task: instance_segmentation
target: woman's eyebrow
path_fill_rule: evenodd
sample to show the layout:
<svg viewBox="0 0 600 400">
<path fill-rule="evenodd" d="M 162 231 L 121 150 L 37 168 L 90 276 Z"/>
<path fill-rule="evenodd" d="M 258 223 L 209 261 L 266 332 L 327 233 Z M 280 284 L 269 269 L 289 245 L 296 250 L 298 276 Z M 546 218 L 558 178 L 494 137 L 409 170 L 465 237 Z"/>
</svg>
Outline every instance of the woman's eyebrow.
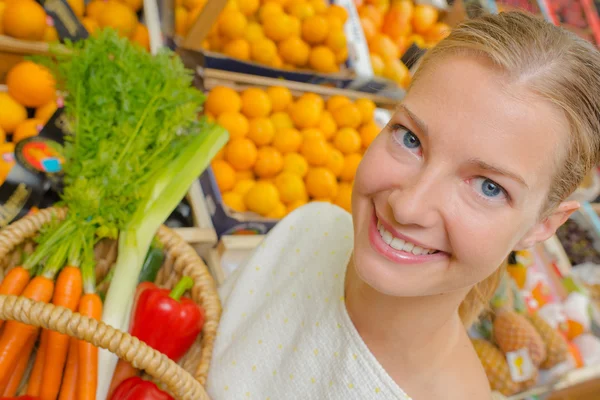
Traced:
<svg viewBox="0 0 600 400">
<path fill-rule="evenodd" d="M 524 179 L 516 173 L 497 166 L 492 165 L 485 162 L 479 159 L 475 158 L 469 160 L 469 163 L 476 165 L 480 169 L 491 172 L 506 176 L 516 181 L 527 188 L 529 188 L 527 184 Z"/>
<path fill-rule="evenodd" d="M 404 104 L 399 104 L 396 111 L 398 111 L 402 112 L 408 116 L 417 127 L 422 134 L 426 136 L 428 136 L 428 128 L 425 122 L 421 119 L 415 114 Z"/>
</svg>

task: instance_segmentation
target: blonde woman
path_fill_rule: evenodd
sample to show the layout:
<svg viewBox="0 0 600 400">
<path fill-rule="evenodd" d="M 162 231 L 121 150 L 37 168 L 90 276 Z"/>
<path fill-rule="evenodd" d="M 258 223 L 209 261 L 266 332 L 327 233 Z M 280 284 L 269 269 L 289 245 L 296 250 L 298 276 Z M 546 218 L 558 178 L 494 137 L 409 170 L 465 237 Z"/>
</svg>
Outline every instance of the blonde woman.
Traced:
<svg viewBox="0 0 600 400">
<path fill-rule="evenodd" d="M 208 383 L 209 394 L 215 399 L 359 399 L 474 400 L 491 398 L 489 384 L 465 331 L 495 289 L 503 262 L 511 250 L 527 248 L 550 237 L 579 205 L 567 199 L 600 157 L 600 55 L 592 45 L 555 26 L 523 13 L 507 13 L 467 21 L 426 55 L 407 94 L 390 121 L 366 152 L 354 182 L 352 216 L 325 202 L 302 207 L 278 224 L 245 266 L 222 287 L 223 312 Z"/>
</svg>

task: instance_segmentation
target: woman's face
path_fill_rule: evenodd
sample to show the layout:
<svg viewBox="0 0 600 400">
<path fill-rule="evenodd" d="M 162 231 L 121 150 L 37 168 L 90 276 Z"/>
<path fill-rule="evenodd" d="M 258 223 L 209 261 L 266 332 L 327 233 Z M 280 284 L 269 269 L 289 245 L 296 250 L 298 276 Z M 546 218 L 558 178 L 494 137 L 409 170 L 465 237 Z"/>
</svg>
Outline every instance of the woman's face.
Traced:
<svg viewBox="0 0 600 400">
<path fill-rule="evenodd" d="M 355 237 L 354 265 L 360 278 L 381 293 L 397 296 L 419 296 L 440 294 L 469 288 L 486 278 L 500 265 L 511 250 L 529 246 L 550 236 L 577 206 L 571 203 L 563 203 L 551 217 L 540 221 L 539 215 L 547 197 L 553 173 L 561 158 L 568 127 L 566 119 L 552 106 L 528 92 L 524 83 L 512 82 L 484 59 L 468 56 L 447 57 L 428 67 L 414 84 L 386 127 L 368 149 L 358 170 L 354 185 L 353 210 Z"/>
</svg>

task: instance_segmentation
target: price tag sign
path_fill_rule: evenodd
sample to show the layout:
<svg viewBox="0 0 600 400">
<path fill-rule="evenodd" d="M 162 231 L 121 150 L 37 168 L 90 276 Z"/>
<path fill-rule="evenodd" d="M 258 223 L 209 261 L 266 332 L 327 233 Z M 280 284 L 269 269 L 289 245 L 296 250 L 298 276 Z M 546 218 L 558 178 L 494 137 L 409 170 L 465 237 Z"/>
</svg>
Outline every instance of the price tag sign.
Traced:
<svg viewBox="0 0 600 400">
<path fill-rule="evenodd" d="M 521 349 L 516 351 L 506 353 L 506 355 L 512 380 L 515 382 L 523 382 L 528 380 L 533 377 L 535 372 L 535 368 L 532 361 L 530 357 L 527 349 Z"/>
</svg>

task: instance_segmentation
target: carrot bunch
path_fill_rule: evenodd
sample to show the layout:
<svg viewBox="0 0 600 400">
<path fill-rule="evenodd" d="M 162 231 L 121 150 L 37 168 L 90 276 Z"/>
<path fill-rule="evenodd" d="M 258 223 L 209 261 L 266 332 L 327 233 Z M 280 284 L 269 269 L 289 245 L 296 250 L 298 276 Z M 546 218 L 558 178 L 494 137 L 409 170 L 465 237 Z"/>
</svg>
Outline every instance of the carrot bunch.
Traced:
<svg viewBox="0 0 600 400">
<path fill-rule="evenodd" d="M 66 335 L 54 331 L 44 330 L 25 324 L 14 321 L 0 321 L 0 397 L 11 397 L 15 396 L 27 369 L 32 352 L 39 337 L 39 343 L 31 373 L 28 380 L 27 395 L 37 397 L 43 400 L 76 400 L 93 400 L 96 396 L 98 349 L 89 343 L 70 338 Z M 71 240 L 57 243 L 50 241 L 42 242 L 22 266 L 14 267 L 7 275 L 0 285 L 0 294 L 22 296 L 40 302 L 48 302 L 99 320 L 102 312 L 102 303 L 99 296 L 95 293 L 95 278 L 93 252 L 94 234 L 92 230 L 83 228 L 67 221 L 58 228 L 62 234 L 70 236 Z M 38 274 L 33 273 L 40 266 Z"/>
</svg>

